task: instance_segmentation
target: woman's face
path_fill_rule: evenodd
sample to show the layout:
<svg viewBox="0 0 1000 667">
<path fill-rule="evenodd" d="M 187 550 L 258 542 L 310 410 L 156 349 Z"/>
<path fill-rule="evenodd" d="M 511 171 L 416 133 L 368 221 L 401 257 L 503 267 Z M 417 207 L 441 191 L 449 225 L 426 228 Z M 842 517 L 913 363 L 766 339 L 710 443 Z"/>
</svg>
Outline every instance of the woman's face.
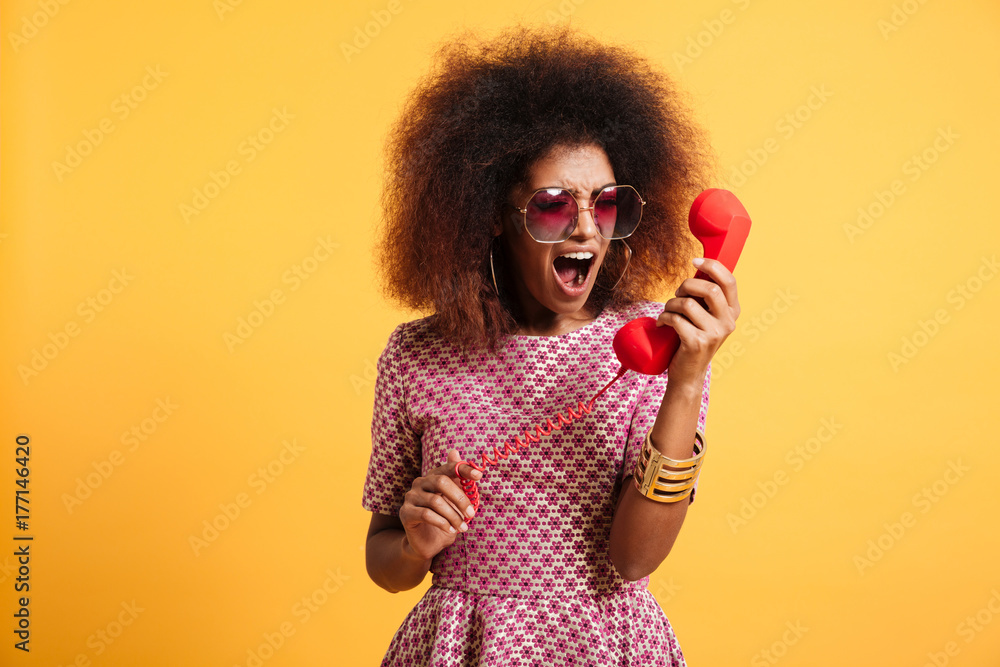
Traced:
<svg viewBox="0 0 1000 667">
<path fill-rule="evenodd" d="M 538 243 L 526 232 L 520 214 L 502 216 L 502 228 L 496 229 L 508 260 L 507 272 L 519 302 L 524 320 L 521 324 L 524 332 L 539 334 L 561 333 L 575 328 L 574 321 L 587 322 L 595 316 L 584 309 L 610 243 L 598 233 L 591 210 L 579 213 L 576 229 L 567 240 L 556 243 Z M 574 195 L 580 207 L 589 207 L 594 197 L 604 188 L 616 184 L 614 174 L 606 153 L 597 145 L 558 146 L 531 166 L 526 184 L 514 189 L 507 202 L 521 209 L 532 193 L 541 188 L 564 188 Z"/>
</svg>

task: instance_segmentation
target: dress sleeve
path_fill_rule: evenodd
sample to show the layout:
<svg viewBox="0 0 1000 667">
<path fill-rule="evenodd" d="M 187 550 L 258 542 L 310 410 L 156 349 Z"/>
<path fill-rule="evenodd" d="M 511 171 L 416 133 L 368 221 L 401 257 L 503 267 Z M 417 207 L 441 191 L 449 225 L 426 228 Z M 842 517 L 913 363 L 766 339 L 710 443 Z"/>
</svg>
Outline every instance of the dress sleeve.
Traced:
<svg viewBox="0 0 1000 667">
<path fill-rule="evenodd" d="M 633 413 L 626 445 L 625 459 L 621 478 L 623 483 L 631 483 L 631 476 L 637 464 L 646 435 L 654 423 L 667 386 L 667 374 L 652 376 L 640 395 L 639 400 Z M 704 380 L 702 397 L 698 420 L 698 430 L 705 434 L 705 429 L 709 398 L 709 390 L 711 375 L 711 363 L 709 363 Z M 698 485 L 697 480 L 689 498 L 693 502 Z"/>
<path fill-rule="evenodd" d="M 419 435 L 412 426 L 407 406 L 408 376 L 404 359 L 403 340 L 404 325 L 400 325 L 390 336 L 386 347 L 378 358 L 372 424 L 372 448 L 363 490 L 362 507 L 368 511 L 389 515 L 397 515 L 413 479 L 421 475 L 421 444 Z"/>
</svg>

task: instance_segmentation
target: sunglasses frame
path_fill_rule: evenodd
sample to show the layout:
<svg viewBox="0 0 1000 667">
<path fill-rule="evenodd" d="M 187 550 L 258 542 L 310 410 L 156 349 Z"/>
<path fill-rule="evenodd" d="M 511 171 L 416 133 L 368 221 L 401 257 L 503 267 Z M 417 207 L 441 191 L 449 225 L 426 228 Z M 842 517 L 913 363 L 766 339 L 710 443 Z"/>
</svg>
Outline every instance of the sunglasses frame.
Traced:
<svg viewBox="0 0 1000 667">
<path fill-rule="evenodd" d="M 609 240 L 618 240 L 628 238 L 634 233 L 642 219 L 643 208 L 647 203 L 633 186 L 620 184 L 604 187 L 593 199 L 594 204 L 606 191 L 616 188 L 630 188 L 640 200 L 639 219 L 635 222 L 635 227 L 628 235 L 617 237 L 606 237 L 601 233 L 594 210 L 595 206 L 582 207 L 573 193 L 564 188 L 545 187 L 537 189 L 530 194 L 523 208 L 508 204 L 521 214 L 522 224 L 526 233 L 536 242 L 549 244 L 560 243 L 572 237 L 579 223 L 580 214 L 584 211 L 591 211 L 599 237 Z M 535 195 L 540 192 L 550 190 L 559 190 L 569 195 L 577 205 L 578 210 L 573 219 L 573 226 L 568 236 L 563 239 L 552 241 L 539 240 L 532 235 L 527 225 L 527 217 L 528 205 Z"/>
</svg>

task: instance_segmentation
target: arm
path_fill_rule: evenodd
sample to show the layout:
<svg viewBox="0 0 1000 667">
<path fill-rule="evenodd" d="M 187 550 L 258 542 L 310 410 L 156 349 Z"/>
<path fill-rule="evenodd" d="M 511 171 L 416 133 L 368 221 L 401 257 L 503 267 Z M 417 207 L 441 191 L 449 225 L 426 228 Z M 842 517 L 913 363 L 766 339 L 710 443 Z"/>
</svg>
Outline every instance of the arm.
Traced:
<svg viewBox="0 0 1000 667">
<path fill-rule="evenodd" d="M 733 330 L 740 310 L 733 276 L 719 261 L 707 259 L 698 267 L 715 281 L 691 278 L 684 281 L 673 298 L 668 300 L 658 322 L 674 327 L 680 339 L 680 345 L 668 368 L 668 383 L 650 435 L 653 446 L 668 457 L 684 460 L 692 455 L 704 381 L 711 358 Z M 670 552 L 686 516 L 689 501 L 663 503 L 644 498 L 631 481 L 630 471 L 626 471 L 626 477 L 618 501 L 609 537 L 609 555 L 615 567 L 625 579 L 635 581 L 651 574 Z M 704 299 L 705 307 L 699 302 L 698 298 Z"/>
<path fill-rule="evenodd" d="M 366 569 L 372 581 L 382 588 L 392 593 L 412 589 L 421 583 L 429 570 L 432 560 L 420 558 L 409 546 L 402 524 L 397 517 L 373 513 L 366 540 Z"/>
<path fill-rule="evenodd" d="M 405 495 L 398 517 L 373 512 L 366 540 L 366 569 L 371 579 L 382 588 L 393 593 L 414 588 L 421 583 L 429 570 L 434 556 L 454 542 L 460 532 L 469 530 L 465 518 L 474 516 L 474 509 L 458 483 L 455 474 L 455 463 L 462 460 L 458 450 L 449 450 L 447 461 L 441 466 L 414 480 Z M 462 467 L 462 473 L 468 478 L 479 480 L 483 474 L 466 465 Z"/>
<path fill-rule="evenodd" d="M 652 573 L 668 555 L 682 526 L 690 503 L 688 499 L 671 503 L 659 503 L 643 497 L 635 487 L 631 474 L 627 474 L 620 493 L 610 535 L 609 554 L 615 567 L 625 579 L 635 581 Z M 669 382 L 652 430 L 651 438 L 654 445 L 660 452 L 672 458 L 681 459 L 691 457 L 702 396 L 702 386 Z"/>
</svg>

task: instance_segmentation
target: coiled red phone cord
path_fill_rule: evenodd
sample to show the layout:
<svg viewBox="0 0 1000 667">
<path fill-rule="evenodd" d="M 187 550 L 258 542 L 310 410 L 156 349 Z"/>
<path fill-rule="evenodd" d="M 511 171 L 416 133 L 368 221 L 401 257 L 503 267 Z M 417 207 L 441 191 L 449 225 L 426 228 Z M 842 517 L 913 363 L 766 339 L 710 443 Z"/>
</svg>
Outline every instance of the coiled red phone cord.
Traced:
<svg viewBox="0 0 1000 667">
<path fill-rule="evenodd" d="M 487 466 L 497 466 L 500 460 L 507 459 L 509 455 L 540 441 L 541 437 L 549 435 L 553 430 L 561 430 L 564 425 L 569 425 L 574 420 L 591 413 L 594 402 L 619 379 L 624 376 L 628 369 L 622 366 L 612 380 L 599 391 L 587 402 L 579 402 L 575 411 L 572 407 L 567 408 L 568 418 L 561 413 L 557 415 L 555 424 L 551 418 L 546 420 L 545 427 L 540 423 L 535 425 L 533 434 L 530 428 L 523 432 L 524 440 L 519 436 L 515 436 L 512 442 L 507 442 L 502 451 L 494 446 L 492 460 L 487 453 L 482 453 L 482 465 L 478 465 L 472 461 L 461 461 L 456 464 L 455 471 L 458 472 L 458 466 L 464 463 L 484 474 Z M 460 483 L 463 490 L 477 512 L 480 505 L 480 496 L 477 481 L 464 478 L 459 473 Z"/>
</svg>

